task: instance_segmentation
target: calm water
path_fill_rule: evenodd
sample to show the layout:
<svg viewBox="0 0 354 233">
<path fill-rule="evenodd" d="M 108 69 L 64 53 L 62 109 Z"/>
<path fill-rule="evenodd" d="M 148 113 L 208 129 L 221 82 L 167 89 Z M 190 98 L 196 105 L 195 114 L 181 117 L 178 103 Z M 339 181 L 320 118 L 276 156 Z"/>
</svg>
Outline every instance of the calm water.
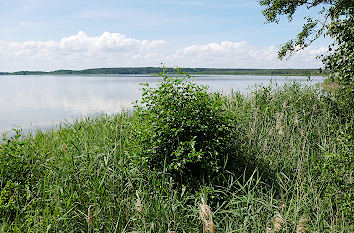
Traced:
<svg viewBox="0 0 354 233">
<path fill-rule="evenodd" d="M 39 127 L 49 127 L 65 120 L 70 120 L 87 115 L 98 113 L 115 113 L 120 111 L 124 108 L 130 108 L 135 100 L 140 98 L 140 83 L 149 83 L 153 86 L 157 84 L 160 79 L 154 76 L 135 76 L 131 75 L 119 76 L 49 76 L 0 76 L 0 134 L 9 131 L 13 128 L 20 126 L 25 130 L 35 129 Z M 308 77 L 289 77 L 251 76 L 219 76 L 212 75 L 208 76 L 198 76 L 194 79 L 200 83 L 209 86 L 211 91 L 218 91 L 226 94 L 231 93 L 232 90 L 244 92 L 249 92 L 251 88 L 258 84 L 268 85 L 271 83 L 283 84 L 284 82 L 295 81 L 307 83 Z M 323 81 L 323 77 L 313 77 L 311 83 L 315 83 Z"/>
</svg>

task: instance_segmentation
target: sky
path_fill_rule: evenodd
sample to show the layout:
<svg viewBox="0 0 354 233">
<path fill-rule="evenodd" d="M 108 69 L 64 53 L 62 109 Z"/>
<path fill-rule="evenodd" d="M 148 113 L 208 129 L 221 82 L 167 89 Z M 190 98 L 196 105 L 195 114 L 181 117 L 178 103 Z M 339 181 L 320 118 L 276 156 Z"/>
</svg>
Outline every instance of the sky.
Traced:
<svg viewBox="0 0 354 233">
<path fill-rule="evenodd" d="M 284 17 L 279 24 L 265 24 L 265 19 L 257 0 L 96 0 L 0 0 L 0 72 L 7 72 L 23 70 L 37 70 L 48 71 L 62 69 L 82 69 L 104 67 L 143 67 L 148 66 L 193 67 L 228 68 L 319 68 L 323 64 L 315 57 L 326 52 L 329 43 L 328 39 L 320 39 L 305 50 L 284 61 L 278 61 L 277 56 L 278 47 L 296 36 L 301 29 L 306 13 L 315 14 L 305 9 L 300 9 L 291 23 Z"/>
</svg>

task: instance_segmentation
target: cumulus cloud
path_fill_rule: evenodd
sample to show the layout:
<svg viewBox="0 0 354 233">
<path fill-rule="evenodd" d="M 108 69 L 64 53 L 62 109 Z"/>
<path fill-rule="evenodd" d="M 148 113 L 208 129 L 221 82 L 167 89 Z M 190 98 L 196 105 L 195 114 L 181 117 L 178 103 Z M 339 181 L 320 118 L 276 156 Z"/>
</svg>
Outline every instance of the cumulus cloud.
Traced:
<svg viewBox="0 0 354 233">
<path fill-rule="evenodd" d="M 326 48 L 313 49 L 308 48 L 298 53 L 288 60 L 283 62 L 277 59 L 277 52 L 278 48 L 274 46 L 264 47 L 260 48 L 250 44 L 246 41 L 234 42 L 226 41 L 219 43 L 212 43 L 201 45 L 192 45 L 179 49 L 174 52 L 167 52 L 165 49 L 166 42 L 162 40 L 141 40 L 129 38 L 122 34 L 106 32 L 97 37 L 92 37 L 81 31 L 74 35 L 65 37 L 58 41 L 38 41 L 16 42 L 0 41 L 0 71 L 37 70 L 76 69 L 81 69 L 99 67 L 142 66 L 158 66 L 162 63 L 169 66 L 192 67 L 259 68 L 315 68 L 321 66 L 321 62 L 316 60 L 316 56 L 326 52 Z"/>
<path fill-rule="evenodd" d="M 286 61 L 278 61 L 277 54 L 278 48 L 274 46 L 270 46 L 265 48 L 258 48 L 249 44 L 247 41 L 235 42 L 224 41 L 220 43 L 211 43 L 204 45 L 194 45 L 178 50 L 173 54 L 166 58 L 167 63 L 175 64 L 180 66 L 207 67 L 219 67 L 242 68 L 313 68 L 321 66 L 321 61 L 316 60 L 316 56 L 328 51 L 324 48 L 315 50 L 313 49 L 305 49 L 292 57 Z"/>
<path fill-rule="evenodd" d="M 112 33 L 106 32 L 97 37 L 91 37 L 81 31 L 78 34 L 63 38 L 59 41 L 42 41 L 12 42 L 0 41 L 0 70 L 18 70 L 22 69 L 29 70 L 47 70 L 64 68 L 77 69 L 81 69 L 89 67 L 130 65 L 134 65 L 134 61 L 133 57 L 138 54 L 145 55 L 150 51 L 162 46 L 167 42 L 160 40 L 152 40 L 154 41 L 131 39 L 119 33 Z"/>
</svg>

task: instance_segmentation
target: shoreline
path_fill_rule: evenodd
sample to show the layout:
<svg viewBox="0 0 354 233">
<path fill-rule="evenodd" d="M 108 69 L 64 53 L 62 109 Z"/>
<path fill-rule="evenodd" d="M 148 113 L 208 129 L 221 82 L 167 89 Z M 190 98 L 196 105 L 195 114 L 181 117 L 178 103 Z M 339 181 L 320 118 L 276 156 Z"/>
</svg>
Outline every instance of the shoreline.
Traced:
<svg viewBox="0 0 354 233">
<path fill-rule="evenodd" d="M 328 74 L 325 72 L 321 74 L 320 69 L 242 69 L 210 68 L 178 68 L 180 69 L 172 68 L 146 67 L 132 67 L 130 68 L 101 68 L 78 70 L 66 70 L 44 71 L 27 71 L 5 72 L 0 72 L 0 75 L 157 75 L 161 73 L 168 73 L 169 75 L 173 75 L 186 72 L 191 75 L 244 75 L 267 76 L 325 76 Z"/>
</svg>

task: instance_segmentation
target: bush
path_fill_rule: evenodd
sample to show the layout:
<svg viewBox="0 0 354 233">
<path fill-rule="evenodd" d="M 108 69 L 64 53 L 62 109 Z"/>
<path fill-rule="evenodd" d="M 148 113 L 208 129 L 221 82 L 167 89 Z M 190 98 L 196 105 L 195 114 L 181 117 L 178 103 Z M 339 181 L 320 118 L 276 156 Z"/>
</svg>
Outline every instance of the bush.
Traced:
<svg viewBox="0 0 354 233">
<path fill-rule="evenodd" d="M 23 138 L 21 134 L 22 133 L 21 129 L 13 129 L 13 135 L 9 137 L 4 133 L 2 140 L 3 143 L 0 143 L 0 216 L 6 216 L 12 218 L 18 217 L 19 212 L 24 210 L 27 205 L 36 194 L 36 190 L 35 183 L 39 180 L 41 180 L 44 169 L 37 166 L 42 162 L 37 158 L 36 151 L 31 147 L 33 147 L 26 138 Z"/>
<path fill-rule="evenodd" d="M 224 101 L 222 96 L 216 93 L 212 94 L 208 93 L 206 87 L 197 85 L 189 80 L 191 76 L 181 73 L 179 77 L 169 77 L 164 73 L 159 75 L 163 77 L 163 79 L 156 88 L 150 88 L 146 83 L 143 91 L 141 105 L 139 111 L 145 122 L 149 135 L 145 141 L 146 149 L 146 159 L 151 168 L 163 170 L 181 178 L 192 177 L 202 177 L 207 179 L 212 175 L 217 173 L 224 169 L 230 156 L 230 140 L 232 132 L 231 126 L 233 121 L 231 115 L 227 113 L 223 106 Z"/>
<path fill-rule="evenodd" d="M 3 138 L 4 143 L 0 145 L 0 214 L 8 213 L 13 215 L 16 211 L 20 209 L 21 202 L 19 195 L 24 194 L 24 192 L 20 192 L 21 190 L 23 191 L 27 182 L 27 165 L 24 158 L 23 149 L 24 144 L 19 140 L 21 136 L 20 134 L 20 130 L 15 130 L 15 135 L 9 138 Z"/>
</svg>

